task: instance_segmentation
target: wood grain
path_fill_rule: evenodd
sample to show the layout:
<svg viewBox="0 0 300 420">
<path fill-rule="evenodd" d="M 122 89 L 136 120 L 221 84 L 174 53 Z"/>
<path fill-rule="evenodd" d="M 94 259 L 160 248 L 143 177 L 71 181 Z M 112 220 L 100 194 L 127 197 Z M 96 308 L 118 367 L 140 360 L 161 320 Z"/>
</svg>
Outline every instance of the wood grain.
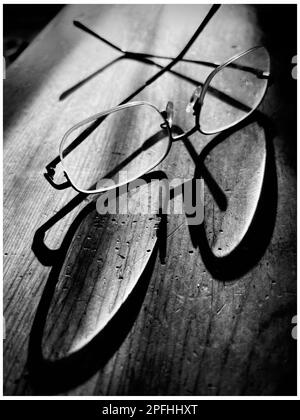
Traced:
<svg viewBox="0 0 300 420">
<path fill-rule="evenodd" d="M 294 131 L 282 129 L 274 138 L 269 119 L 283 112 L 278 85 L 271 87 L 259 114 L 230 132 L 213 137 L 194 134 L 187 143 L 174 142 L 167 158 L 157 169 L 156 177 L 166 174 L 169 179 L 203 177 L 205 184 L 205 222 L 200 226 L 187 226 L 185 215 L 170 215 L 163 223 L 161 236 L 157 239 L 155 226 L 162 220 L 156 216 L 98 216 L 94 203 L 71 189 L 55 190 L 44 178 L 45 167 L 57 157 L 59 142 L 65 131 L 82 119 L 118 104 L 131 95 L 163 66 L 167 60 L 152 59 L 157 65 L 121 58 L 119 53 L 75 27 L 72 22 L 77 19 L 125 50 L 175 56 L 181 50 L 205 16 L 209 7 L 205 5 L 79 5 L 66 7 L 34 41 L 8 70 L 4 88 L 4 312 L 7 336 L 4 342 L 4 393 L 23 395 L 270 395 L 295 392 L 295 344 L 291 337 L 291 320 L 296 311 L 295 234 L 295 173 L 287 158 L 287 144 Z M 228 6 L 221 7 L 187 54 L 189 58 L 220 62 L 237 52 L 260 43 L 264 35 L 253 6 Z M 196 85 L 202 82 L 210 69 L 205 66 L 181 62 L 132 99 L 152 101 L 162 110 L 170 99 L 175 103 L 175 125 L 186 130 L 193 122 L 184 110 Z"/>
</svg>

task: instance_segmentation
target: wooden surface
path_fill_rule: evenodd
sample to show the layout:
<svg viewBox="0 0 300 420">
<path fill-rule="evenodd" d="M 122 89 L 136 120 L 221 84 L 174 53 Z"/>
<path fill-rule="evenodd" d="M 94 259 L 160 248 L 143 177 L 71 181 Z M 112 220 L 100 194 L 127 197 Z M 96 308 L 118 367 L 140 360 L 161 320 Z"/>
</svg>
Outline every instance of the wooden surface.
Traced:
<svg viewBox="0 0 300 420">
<path fill-rule="evenodd" d="M 281 79 L 275 80 L 258 114 L 231 132 L 215 136 L 193 135 L 186 144 L 174 142 L 168 156 L 152 176 L 187 179 L 203 177 L 205 184 L 205 222 L 200 226 L 187 226 L 185 215 L 171 215 L 162 220 L 155 216 L 98 216 L 94 201 L 88 202 L 71 188 L 62 190 L 53 189 L 43 176 L 46 167 L 57 157 L 60 139 L 66 130 L 82 119 L 118 104 L 131 95 L 159 70 L 159 66 L 128 59 L 117 59 L 121 54 L 73 26 L 73 19 L 78 20 L 126 50 L 174 56 L 182 49 L 207 13 L 209 6 L 118 5 L 66 6 L 8 70 L 4 86 L 4 308 L 6 335 L 4 343 L 4 393 L 24 395 L 266 395 L 295 393 L 295 342 L 291 339 L 292 317 L 296 314 L 295 175 L 292 153 L 295 130 L 291 101 L 288 96 L 282 97 Z M 222 6 L 188 52 L 187 57 L 204 61 L 221 62 L 235 53 L 260 43 L 266 37 L 258 11 L 251 6 Z M 169 99 L 175 103 L 175 125 L 186 130 L 192 123 L 185 107 L 196 85 L 204 79 L 210 67 L 180 62 L 173 70 L 186 77 L 167 72 L 132 99 L 152 101 L 162 110 Z M 159 65 L 166 65 L 166 60 L 152 59 Z"/>
</svg>

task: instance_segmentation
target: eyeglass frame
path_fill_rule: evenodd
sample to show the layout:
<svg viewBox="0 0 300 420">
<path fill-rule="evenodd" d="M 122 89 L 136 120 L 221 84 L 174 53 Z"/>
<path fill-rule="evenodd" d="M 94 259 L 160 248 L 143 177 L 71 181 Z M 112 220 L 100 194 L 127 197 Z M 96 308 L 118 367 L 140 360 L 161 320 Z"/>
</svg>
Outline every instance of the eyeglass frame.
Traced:
<svg viewBox="0 0 300 420">
<path fill-rule="evenodd" d="M 263 46 L 259 45 L 246 50 L 233 56 L 222 64 L 219 65 L 209 73 L 202 86 L 199 85 L 194 91 L 189 103 L 188 107 L 193 109 L 193 114 L 195 117 L 195 123 L 194 127 L 185 132 L 174 137 L 172 134 L 172 127 L 174 111 L 173 107 L 173 103 L 169 101 L 164 111 L 160 111 L 156 105 L 146 101 L 136 101 L 117 106 L 93 115 L 81 121 L 73 126 L 64 134 L 59 147 L 60 160 L 65 176 L 75 190 L 81 193 L 88 194 L 96 194 L 108 191 L 115 188 L 118 188 L 135 180 L 152 170 L 162 162 L 168 154 L 170 150 L 173 141 L 183 140 L 198 131 L 205 135 L 216 134 L 227 130 L 249 117 L 257 108 L 263 100 L 268 87 L 268 83 L 266 83 L 264 90 L 258 102 L 248 113 L 232 123 L 215 131 L 206 131 L 201 128 L 200 120 L 200 116 L 205 96 L 208 90 L 210 82 L 218 72 L 240 58 L 258 49 L 262 48 L 267 52 L 269 59 L 269 69 L 270 67 L 270 57 L 267 49 Z M 151 107 L 161 115 L 163 122 L 160 127 L 167 130 L 169 139 L 168 145 L 165 152 L 158 161 L 141 174 L 119 184 L 117 186 L 113 185 L 95 190 L 87 190 L 79 188 L 68 173 L 64 164 L 63 149 L 64 143 L 68 136 L 74 131 L 82 126 L 118 111 L 137 106 L 143 106 L 143 105 Z M 261 78 L 266 78 L 269 82 L 270 75 L 270 71 L 260 71 L 257 76 Z"/>
</svg>

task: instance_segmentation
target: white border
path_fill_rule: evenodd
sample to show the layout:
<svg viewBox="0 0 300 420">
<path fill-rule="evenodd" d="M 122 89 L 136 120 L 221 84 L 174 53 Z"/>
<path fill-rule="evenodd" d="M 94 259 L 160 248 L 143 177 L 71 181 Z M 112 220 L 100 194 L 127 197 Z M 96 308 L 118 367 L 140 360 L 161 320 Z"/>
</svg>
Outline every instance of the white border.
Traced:
<svg viewBox="0 0 300 420">
<path fill-rule="evenodd" d="M 0 393 L 0 400 L 90 400 L 103 401 L 118 400 L 122 401 L 147 400 L 166 400 L 170 401 L 183 400 L 197 401 L 208 400 L 299 400 L 300 354 L 298 345 L 297 354 L 297 397 L 280 397 L 276 396 L 272 397 L 246 396 L 247 397 L 225 396 L 216 397 L 206 396 L 205 397 L 199 396 L 107 396 L 103 397 L 99 396 L 94 397 L 88 396 L 25 396 L 16 396 L 12 397 L 8 396 L 3 396 L 3 383 L 2 379 L 3 373 L 3 341 L 1 338 L 0 343 L 1 378 Z M 0 234 L 1 238 L 0 245 L 0 252 L 1 256 L 0 263 L 0 271 L 1 279 L 3 279 L 3 199 L 3 142 L 1 142 L 0 151 L 0 171 L 1 175 L 0 190 L 1 199 L 0 210 Z M 126 4 L 130 3 L 135 4 L 182 4 L 184 0 L 162 1 L 153 0 L 151 1 L 130 1 L 126 0 L 110 1 L 101 1 L 89 0 L 88 4 Z M 281 1 L 240 1 L 232 0 L 230 1 L 222 1 L 222 4 L 295 4 L 299 5 L 300 0 L 287 2 Z M 3 288 L 0 286 L 0 337 L 3 337 L 3 324 L 2 320 L 3 308 Z M 1 6 L 4 4 L 42 4 L 41 0 L 29 1 L 1 1 Z M 68 4 L 69 2 L 57 0 L 43 2 L 43 4 Z M 187 4 L 211 4 L 211 2 L 201 1 L 189 0 Z M 297 239 L 299 236 L 300 229 L 299 224 L 299 209 L 297 205 Z M 3 85 L 1 82 L 0 93 L 0 107 L 2 108 L 3 100 Z M 1 9 L 1 35 L 3 38 L 3 23 L 2 6 Z M 297 172 L 299 169 L 298 165 L 300 153 L 298 146 L 297 153 Z M 83 1 L 74 0 L 69 4 L 83 4 Z M 297 306 L 299 309 L 300 297 L 300 293 L 297 293 Z M 298 106 L 297 116 L 297 120 L 300 121 L 300 111 Z M 298 6 L 297 11 L 297 20 L 299 21 L 300 8 Z M 298 182 L 297 187 L 297 193 L 299 198 L 300 187 Z M 299 47 L 299 31 L 297 31 L 297 44 Z M 1 133 L 3 133 L 3 120 L 1 117 Z M 298 247 L 297 248 L 297 267 L 299 263 Z M 299 285 L 298 269 L 297 271 L 297 287 Z M 3 42 L 1 42 L 1 51 L 3 57 Z M 297 97 L 299 97 L 299 86 L 297 86 Z M 299 139 L 299 126 L 298 124 L 297 136 Z M 1 114 L 3 115 L 2 109 Z"/>
</svg>

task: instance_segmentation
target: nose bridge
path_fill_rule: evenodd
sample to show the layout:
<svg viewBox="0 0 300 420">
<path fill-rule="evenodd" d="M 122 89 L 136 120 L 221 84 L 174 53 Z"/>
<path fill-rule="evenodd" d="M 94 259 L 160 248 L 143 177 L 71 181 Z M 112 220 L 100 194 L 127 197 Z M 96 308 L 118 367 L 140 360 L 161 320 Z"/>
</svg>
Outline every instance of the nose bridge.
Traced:
<svg viewBox="0 0 300 420">
<path fill-rule="evenodd" d="M 177 126 L 173 126 L 174 116 L 174 111 L 175 113 L 173 101 L 172 103 L 170 100 L 167 104 L 165 113 L 165 117 L 168 122 L 170 128 L 174 127 L 175 131 L 175 132 L 172 129 L 172 133 L 171 135 L 172 141 L 182 140 L 190 135 L 194 133 L 198 130 L 198 122 L 196 118 L 195 122 L 195 125 L 190 129 L 186 131 L 182 131 L 181 128 L 178 133 L 176 130 Z M 187 106 L 186 111 L 187 112 L 194 111 L 194 116 L 196 111 L 195 106 L 201 95 L 202 90 L 201 86 L 198 86 L 193 93 L 193 94 Z M 192 109 L 188 110 L 188 108 L 190 105 Z M 175 133 L 176 131 L 177 135 L 174 135 Z"/>
</svg>

